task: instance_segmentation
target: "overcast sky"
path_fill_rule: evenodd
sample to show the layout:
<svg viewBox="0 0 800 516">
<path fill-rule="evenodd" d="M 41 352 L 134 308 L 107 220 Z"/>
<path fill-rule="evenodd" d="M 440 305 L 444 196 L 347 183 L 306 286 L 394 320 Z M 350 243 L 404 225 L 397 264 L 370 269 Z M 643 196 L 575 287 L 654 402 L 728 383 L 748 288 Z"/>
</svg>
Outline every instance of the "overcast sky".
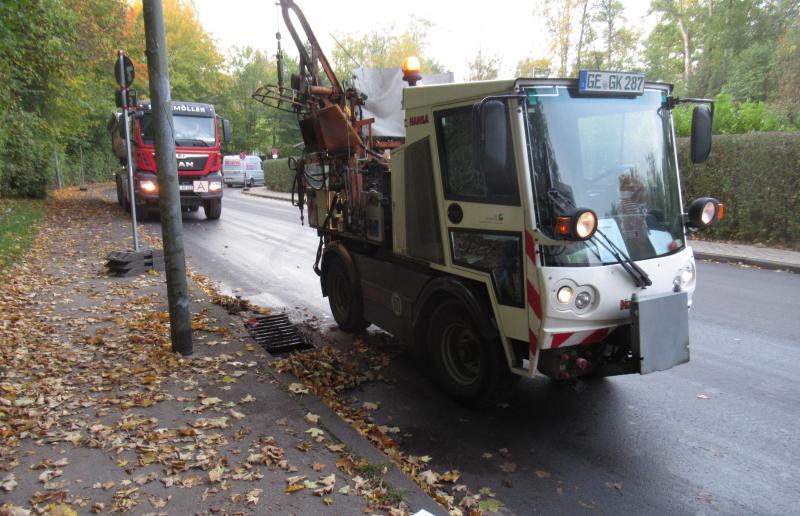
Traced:
<svg viewBox="0 0 800 516">
<path fill-rule="evenodd" d="M 501 76 L 511 77 L 519 60 L 528 56 L 539 57 L 547 55 L 547 35 L 542 24 L 535 14 L 535 2 L 531 0 L 492 0 L 488 2 L 470 2 L 446 0 L 296 0 L 320 42 L 326 55 L 331 58 L 335 43 L 329 34 L 349 33 L 364 34 L 376 28 L 385 28 L 394 23 L 401 32 L 411 14 L 433 21 L 428 50 L 428 55 L 443 64 L 446 69 L 454 72 L 456 80 L 463 79 L 468 68 L 467 64 L 480 49 L 487 55 L 499 55 L 502 59 Z M 202 24 L 216 39 L 224 53 L 231 46 L 250 46 L 274 55 L 276 47 L 277 13 L 274 0 L 193 0 Z M 626 7 L 626 16 L 633 27 L 646 31 L 653 25 L 646 17 L 649 1 L 623 0 Z M 296 55 L 296 50 L 281 19 L 280 27 L 284 50 Z"/>
</svg>

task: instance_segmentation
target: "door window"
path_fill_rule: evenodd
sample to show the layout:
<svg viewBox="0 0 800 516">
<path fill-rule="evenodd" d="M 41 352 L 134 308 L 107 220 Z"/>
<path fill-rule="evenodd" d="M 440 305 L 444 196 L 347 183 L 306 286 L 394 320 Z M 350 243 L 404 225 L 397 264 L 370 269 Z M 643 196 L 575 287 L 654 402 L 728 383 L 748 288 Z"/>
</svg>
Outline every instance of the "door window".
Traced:
<svg viewBox="0 0 800 516">
<path fill-rule="evenodd" d="M 510 137 L 507 150 L 507 166 L 501 177 L 486 177 L 483 171 L 479 170 L 475 162 L 475 150 L 473 146 L 473 129 L 472 106 L 467 106 L 435 112 L 435 119 L 444 193 L 445 199 L 519 206 L 517 176 L 514 164 L 513 149 Z"/>
</svg>

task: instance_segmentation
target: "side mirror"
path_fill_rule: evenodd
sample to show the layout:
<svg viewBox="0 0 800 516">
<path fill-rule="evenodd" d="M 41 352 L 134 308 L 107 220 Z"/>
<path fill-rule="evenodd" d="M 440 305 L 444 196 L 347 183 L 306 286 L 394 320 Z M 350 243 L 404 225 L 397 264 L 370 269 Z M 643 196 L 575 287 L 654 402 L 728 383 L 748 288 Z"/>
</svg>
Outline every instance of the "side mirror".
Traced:
<svg viewBox="0 0 800 516">
<path fill-rule="evenodd" d="M 507 116 L 507 107 L 505 103 L 499 100 L 488 100 L 475 105 L 473 112 L 473 144 L 476 151 L 475 164 L 488 178 L 503 174 L 507 166 L 507 154 L 509 134 Z"/>
<path fill-rule="evenodd" d="M 696 105 L 693 110 L 690 146 L 691 159 L 693 163 L 702 163 L 706 161 L 710 152 L 712 141 L 713 108 L 706 104 Z"/>
<path fill-rule="evenodd" d="M 222 125 L 223 139 L 225 143 L 229 143 L 231 140 L 231 128 L 230 121 L 227 119 L 222 119 Z"/>
</svg>

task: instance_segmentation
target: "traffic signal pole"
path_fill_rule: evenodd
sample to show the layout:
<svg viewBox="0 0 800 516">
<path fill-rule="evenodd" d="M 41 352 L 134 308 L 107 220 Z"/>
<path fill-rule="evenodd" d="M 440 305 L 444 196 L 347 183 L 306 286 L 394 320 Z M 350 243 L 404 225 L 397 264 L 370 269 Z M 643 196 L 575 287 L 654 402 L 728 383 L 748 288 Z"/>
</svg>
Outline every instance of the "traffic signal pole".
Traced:
<svg viewBox="0 0 800 516">
<path fill-rule="evenodd" d="M 187 356 L 193 352 L 183 237 L 181 208 L 174 135 L 163 10 L 161 0 L 143 0 L 143 9 L 146 45 L 146 51 L 155 141 L 158 188 L 169 309 L 172 350 Z"/>
</svg>

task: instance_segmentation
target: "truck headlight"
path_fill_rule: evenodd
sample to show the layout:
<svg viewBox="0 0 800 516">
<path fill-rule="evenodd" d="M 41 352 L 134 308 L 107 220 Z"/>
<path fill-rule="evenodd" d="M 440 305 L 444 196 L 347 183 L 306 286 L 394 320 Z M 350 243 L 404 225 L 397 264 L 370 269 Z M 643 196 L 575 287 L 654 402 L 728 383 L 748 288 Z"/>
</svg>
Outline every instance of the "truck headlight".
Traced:
<svg viewBox="0 0 800 516">
<path fill-rule="evenodd" d="M 145 192 L 151 193 L 156 191 L 157 190 L 157 186 L 155 182 L 151 180 L 143 180 L 139 182 L 140 189 Z"/>
<path fill-rule="evenodd" d="M 557 292 L 556 296 L 559 303 L 563 304 L 567 304 L 571 302 L 573 298 L 574 292 L 572 288 L 568 286 L 562 286 Z"/>
<path fill-rule="evenodd" d="M 680 291 L 685 291 L 689 289 L 694 285 L 695 277 L 695 267 L 693 262 L 688 262 L 677 271 L 673 281 L 673 286 Z"/>
<path fill-rule="evenodd" d="M 592 300 L 592 296 L 590 292 L 586 291 L 582 291 L 577 294 L 575 301 L 575 307 L 579 310 L 583 310 L 591 304 Z"/>
<path fill-rule="evenodd" d="M 222 183 L 218 181 L 213 181 L 209 183 L 209 191 L 217 191 L 221 189 L 222 187 Z"/>
</svg>

